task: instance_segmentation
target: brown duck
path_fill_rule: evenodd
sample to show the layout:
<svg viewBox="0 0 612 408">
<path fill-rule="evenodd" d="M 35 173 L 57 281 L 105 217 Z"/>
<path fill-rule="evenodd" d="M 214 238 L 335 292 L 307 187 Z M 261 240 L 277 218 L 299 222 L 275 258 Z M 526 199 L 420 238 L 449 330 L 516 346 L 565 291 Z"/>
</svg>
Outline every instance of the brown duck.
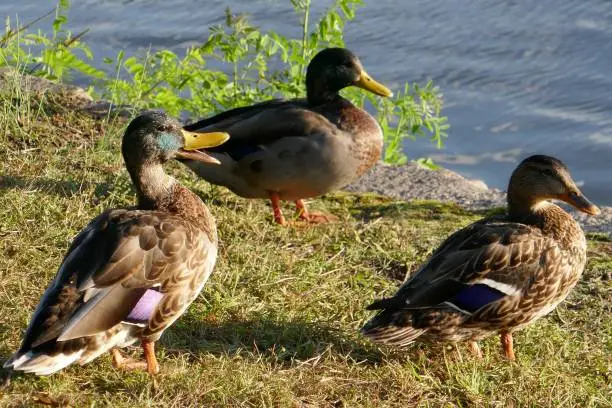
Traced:
<svg viewBox="0 0 612 408">
<path fill-rule="evenodd" d="M 584 197 L 572 179 L 568 169 L 561 161 L 548 156 L 536 155 L 525 159 L 512 174 L 508 189 L 508 215 L 485 218 L 452 234 L 417 272 L 404 283 L 395 296 L 374 302 L 368 310 L 382 310 L 363 327 L 362 333 L 374 341 L 395 345 L 405 345 L 417 339 L 435 342 L 447 342 L 468 341 L 473 352 L 482 355 L 476 341 L 499 331 L 505 356 L 514 361 L 512 332 L 518 330 L 550 312 L 565 299 L 582 274 L 586 261 L 586 239 L 578 223 L 560 207 L 547 200 L 552 199 L 561 200 L 590 215 L 597 215 L 600 211 Z"/>
<path fill-rule="evenodd" d="M 383 135 L 380 127 L 373 117 L 338 94 L 341 89 L 351 85 L 363 88 L 381 96 L 392 96 L 391 91 L 371 78 L 363 68 L 358 58 L 348 50 L 340 48 L 329 48 L 318 53 L 309 64 L 306 77 L 307 99 L 274 100 L 231 110 L 187 126 L 187 130 L 208 131 L 227 131 L 233 138 L 222 146 L 210 150 L 210 154 L 221 162 L 219 166 L 188 160 L 184 162 L 198 175 L 211 183 L 224 186 L 245 198 L 269 198 L 272 204 L 275 222 L 284 224 L 285 220 L 279 205 L 280 200 L 295 200 L 297 212 L 302 219 L 313 222 L 324 222 L 328 217 L 307 212 L 302 199 L 318 196 L 345 186 L 358 178 L 379 160 L 383 145 Z"/>
<path fill-rule="evenodd" d="M 112 351 L 114 366 L 126 368 L 145 368 L 153 375 L 159 370 L 153 346 L 163 333 L 186 309 L 197 296 L 214 268 L 217 254 L 217 235 L 214 219 L 205 205 L 198 197 L 165 173 L 162 165 L 173 158 L 182 157 L 214 164 L 216 160 L 197 149 L 217 146 L 229 138 L 225 133 L 193 133 L 182 130 L 179 123 L 160 112 L 142 114 L 130 123 L 123 138 L 122 151 L 125 163 L 137 192 L 138 202 L 137 207 L 108 210 L 92 220 L 75 238 L 64 259 L 55 278 L 45 292 L 25 333 L 21 348 L 3 365 L 14 370 L 44 375 L 53 373 L 75 362 L 86 364 L 108 350 Z M 117 349 L 137 342 L 141 341 L 146 362 L 128 361 Z"/>
</svg>

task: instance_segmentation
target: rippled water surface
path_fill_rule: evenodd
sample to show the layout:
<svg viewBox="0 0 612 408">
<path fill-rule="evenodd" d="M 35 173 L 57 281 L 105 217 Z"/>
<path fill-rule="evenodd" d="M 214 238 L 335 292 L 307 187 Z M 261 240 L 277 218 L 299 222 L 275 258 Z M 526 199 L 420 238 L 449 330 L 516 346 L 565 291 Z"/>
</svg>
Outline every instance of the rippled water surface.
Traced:
<svg viewBox="0 0 612 408">
<path fill-rule="evenodd" d="M 382 82 L 396 86 L 405 81 L 434 80 L 444 92 L 448 117 L 452 127 L 445 149 L 437 150 L 425 141 L 409 142 L 405 148 L 410 157 L 431 156 L 440 163 L 467 176 L 485 180 L 489 186 L 504 188 L 510 172 L 520 158 L 533 153 L 545 153 L 559 157 L 567 163 L 588 196 L 598 203 L 612 205 L 612 0 L 461 0 L 365 0 L 365 7 L 359 11 L 357 20 L 348 25 L 346 33 L 347 46 L 359 55 L 370 73 Z M 225 1 L 152 0 L 106 1 L 81 0 L 72 2 L 69 28 L 74 31 L 89 28 L 88 40 L 100 62 L 103 56 L 114 56 L 119 49 L 135 52 L 147 47 L 181 49 L 206 38 L 209 25 L 221 23 L 225 7 L 230 5 L 234 11 L 250 13 L 253 22 L 264 29 L 273 29 L 288 35 L 299 35 L 299 27 L 288 1 L 251 0 Z M 31 20 L 53 6 L 54 2 L 5 0 L 0 5 L 0 16 L 19 14 L 21 21 Z M 315 17 L 330 1 L 313 0 Z"/>
</svg>

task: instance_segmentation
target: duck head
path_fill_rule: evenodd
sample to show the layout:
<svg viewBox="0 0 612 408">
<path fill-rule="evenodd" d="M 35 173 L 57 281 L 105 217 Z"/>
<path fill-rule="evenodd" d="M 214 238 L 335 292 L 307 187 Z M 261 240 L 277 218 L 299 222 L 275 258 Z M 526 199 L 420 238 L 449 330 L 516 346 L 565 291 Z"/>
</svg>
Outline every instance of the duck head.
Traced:
<svg viewBox="0 0 612 408">
<path fill-rule="evenodd" d="M 376 81 L 366 72 L 357 56 L 347 49 L 341 48 L 328 48 L 319 52 L 311 61 L 308 67 L 306 77 L 306 82 L 308 102 L 312 105 L 323 103 L 334 98 L 341 89 L 350 86 L 356 86 L 362 88 L 380 96 L 389 97 L 394 95 L 388 88 Z"/>
<path fill-rule="evenodd" d="M 160 164 L 175 158 L 183 158 L 205 162 L 219 164 L 217 160 L 200 149 L 204 149 L 220 145 L 229 139 L 229 135 L 224 132 L 197 133 L 184 130 L 176 119 L 169 117 L 165 112 L 151 111 L 144 113 L 132 120 L 125 132 L 122 143 L 122 153 L 128 168 L 133 164 L 141 163 Z"/>
<path fill-rule="evenodd" d="M 527 158 L 521 162 L 512 174 L 508 189 L 509 212 L 521 212 L 532 211 L 544 202 L 551 199 L 561 200 L 571 205 L 580 211 L 590 215 L 597 215 L 601 211 L 584 196 L 573 180 L 567 166 L 558 159 L 543 155 L 535 155 Z"/>
</svg>

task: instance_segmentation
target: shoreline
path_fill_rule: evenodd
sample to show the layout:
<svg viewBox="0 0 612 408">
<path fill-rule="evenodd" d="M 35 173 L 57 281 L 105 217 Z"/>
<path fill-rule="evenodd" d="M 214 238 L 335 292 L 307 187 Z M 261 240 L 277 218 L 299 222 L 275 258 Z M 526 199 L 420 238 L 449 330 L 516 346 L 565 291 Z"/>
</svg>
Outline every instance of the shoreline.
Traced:
<svg viewBox="0 0 612 408">
<path fill-rule="evenodd" d="M 406 201 L 415 200 L 433 200 L 454 203 L 467 210 L 477 211 L 506 206 L 506 193 L 500 190 L 488 188 L 482 180 L 470 180 L 458 173 L 447 169 L 431 170 L 413 162 L 397 166 L 385 164 L 381 162 L 372 169 L 356 182 L 343 189 L 350 192 L 374 193 Z M 597 216 L 588 216 L 566 205 L 562 205 L 574 218 L 578 220 L 585 232 L 604 233 L 612 236 L 612 207 L 599 207 L 602 213 Z"/>
<path fill-rule="evenodd" d="M 447 169 L 431 170 L 412 162 L 396 166 L 379 162 L 376 166 L 354 183 L 342 189 L 351 192 L 374 193 L 400 200 L 431 200 L 454 203 L 467 210 L 477 211 L 498 207 L 505 207 L 505 193 L 497 189 L 491 189 L 482 181 L 468 179 L 456 172 Z M 68 84 L 60 84 L 41 78 L 22 75 L 10 69 L 0 69 L 0 88 L 18 85 L 32 92 L 43 94 L 47 92 L 64 94 L 69 97 L 73 108 L 78 109 L 98 118 L 109 114 L 109 109 L 117 116 L 130 117 L 125 107 L 114 107 L 107 101 L 95 101 L 80 87 Z M 594 218 L 570 209 L 569 211 L 580 223 L 586 232 L 594 232 L 605 233 L 612 236 L 612 207 L 600 207 L 602 213 Z"/>
</svg>

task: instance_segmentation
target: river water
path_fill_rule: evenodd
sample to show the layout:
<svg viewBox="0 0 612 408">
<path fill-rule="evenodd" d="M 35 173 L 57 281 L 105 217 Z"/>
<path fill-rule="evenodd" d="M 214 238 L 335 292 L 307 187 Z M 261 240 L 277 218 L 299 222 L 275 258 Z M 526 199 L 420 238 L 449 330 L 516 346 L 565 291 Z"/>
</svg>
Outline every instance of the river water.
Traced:
<svg viewBox="0 0 612 408">
<path fill-rule="evenodd" d="M 558 157 L 566 162 L 588 196 L 597 203 L 612 205 L 612 10 L 612 0 L 366 0 L 356 20 L 347 25 L 345 36 L 347 47 L 359 55 L 369 73 L 383 83 L 398 87 L 404 82 L 434 80 L 444 93 L 446 114 L 452 127 L 445 148 L 439 151 L 425 140 L 406 143 L 405 150 L 411 158 L 429 156 L 442 165 L 472 178 L 482 179 L 491 187 L 505 188 L 509 174 L 519 159 L 534 153 L 543 153 Z M 185 0 L 74 0 L 69 15 L 69 28 L 74 32 L 90 27 L 87 39 L 100 63 L 103 56 L 114 56 L 121 48 L 132 54 L 147 48 L 169 48 L 179 52 L 189 45 L 202 42 L 207 36 L 209 26 L 222 22 L 225 7 L 230 5 L 234 11 L 250 13 L 252 22 L 264 29 L 273 29 L 286 35 L 299 36 L 300 28 L 288 0 L 189 1 Z M 53 7 L 53 1 L 3 0 L 0 4 L 0 16 L 19 16 L 21 21 L 29 21 Z M 314 19 L 331 1 L 313 0 Z"/>
</svg>

